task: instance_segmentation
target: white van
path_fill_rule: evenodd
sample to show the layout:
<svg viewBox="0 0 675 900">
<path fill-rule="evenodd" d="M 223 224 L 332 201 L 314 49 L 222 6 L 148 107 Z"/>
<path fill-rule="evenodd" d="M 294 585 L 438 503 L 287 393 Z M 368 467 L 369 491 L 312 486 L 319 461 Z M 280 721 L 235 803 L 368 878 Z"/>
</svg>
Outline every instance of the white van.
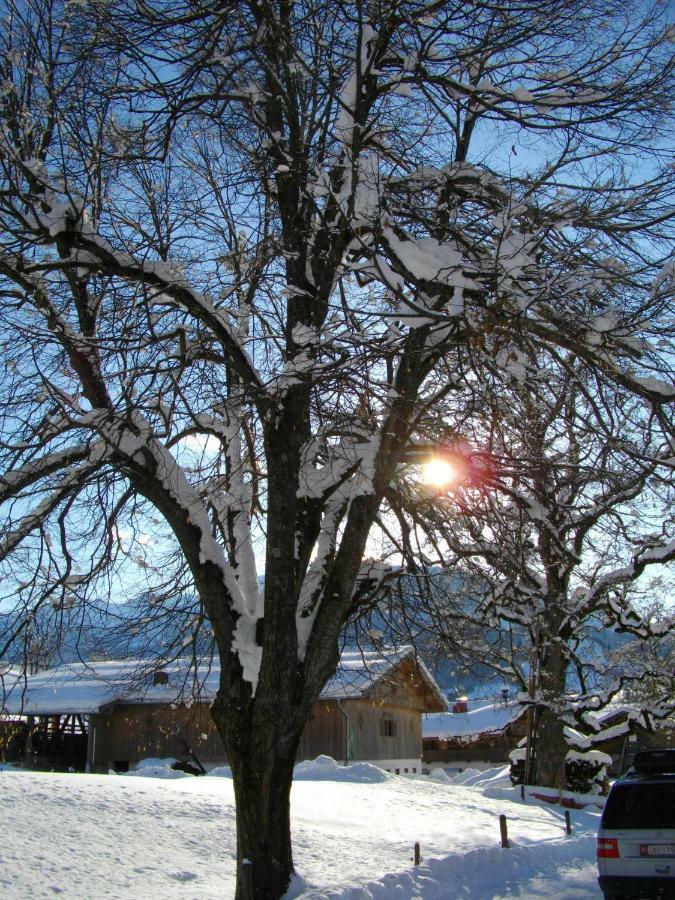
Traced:
<svg viewBox="0 0 675 900">
<path fill-rule="evenodd" d="M 606 900 L 619 900 L 625 898 L 651 898 L 661 900 L 675 900 L 675 749 L 640 752 L 636 754 L 633 766 L 626 775 L 615 782 L 606 801 L 597 838 L 597 856 L 600 886 Z"/>
</svg>

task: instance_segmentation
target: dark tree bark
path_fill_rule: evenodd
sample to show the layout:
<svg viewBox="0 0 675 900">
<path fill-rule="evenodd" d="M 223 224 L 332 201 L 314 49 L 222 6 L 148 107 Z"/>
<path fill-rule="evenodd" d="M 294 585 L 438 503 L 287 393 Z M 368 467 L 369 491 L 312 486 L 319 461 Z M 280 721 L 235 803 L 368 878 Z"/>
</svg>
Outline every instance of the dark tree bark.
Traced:
<svg viewBox="0 0 675 900">
<path fill-rule="evenodd" d="M 276 900 L 286 892 L 294 872 L 290 828 L 290 794 L 297 749 L 301 732 L 297 727 L 292 730 L 275 722 L 254 731 L 232 723 L 232 712 L 215 703 L 211 714 L 227 747 L 228 757 L 233 773 L 236 804 L 237 852 L 237 877 L 236 900 Z"/>
<path fill-rule="evenodd" d="M 563 789 L 565 785 L 565 760 L 568 748 L 564 736 L 565 723 L 556 708 L 560 709 L 566 695 L 566 678 L 567 662 L 563 649 L 555 646 L 547 649 L 542 658 L 538 691 L 545 704 L 537 711 L 536 726 L 536 757 L 533 783 L 546 787 Z"/>
</svg>

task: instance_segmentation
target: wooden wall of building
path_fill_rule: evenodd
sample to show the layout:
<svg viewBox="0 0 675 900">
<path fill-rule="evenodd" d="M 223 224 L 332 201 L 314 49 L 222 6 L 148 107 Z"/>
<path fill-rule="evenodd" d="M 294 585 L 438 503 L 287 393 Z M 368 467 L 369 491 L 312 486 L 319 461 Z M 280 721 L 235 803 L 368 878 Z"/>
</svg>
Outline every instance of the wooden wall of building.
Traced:
<svg viewBox="0 0 675 900">
<path fill-rule="evenodd" d="M 312 759 L 321 754 L 330 756 L 339 761 L 344 762 L 347 757 L 347 745 L 346 720 L 340 711 L 336 700 L 323 701 L 319 700 L 313 705 L 311 717 L 304 729 L 297 755 L 298 760 L 307 760 Z M 348 711 L 350 704 L 343 702 L 343 710 Z"/>
<path fill-rule="evenodd" d="M 18 761 L 23 759 L 28 728 L 27 722 L 24 719 L 7 717 L 0 713 L 0 762 L 9 761 Z"/>
<path fill-rule="evenodd" d="M 187 759 L 186 745 L 194 752 L 202 763 L 221 763 L 226 761 L 225 751 L 205 704 L 195 704 L 189 708 L 181 705 L 155 704 L 126 704 L 90 717 L 90 763 L 94 770 L 123 769 L 149 757 Z M 298 759 L 312 759 L 321 754 L 329 755 L 339 761 L 402 759 L 420 759 L 422 746 L 421 718 L 417 701 L 395 691 L 397 703 L 376 699 L 343 700 L 340 705 L 349 718 L 342 714 L 338 700 L 320 700 L 314 705 L 312 716 L 305 729 L 298 752 Z"/>
<path fill-rule="evenodd" d="M 411 659 L 405 659 L 391 676 L 382 677 L 365 695 L 367 698 L 416 710 L 429 712 L 444 711 L 444 707 L 438 705 L 438 700 L 432 693 L 421 677 L 419 671 Z"/>
<path fill-rule="evenodd" d="M 208 705 L 198 703 L 188 707 L 178 704 L 127 704 L 118 706 L 105 713 L 90 716 L 90 762 L 93 769 L 124 768 L 125 763 L 132 765 L 142 759 L 152 757 L 186 759 L 186 745 L 196 754 L 202 763 L 222 762 L 225 758 L 224 748 L 210 717 Z"/>
<path fill-rule="evenodd" d="M 311 718 L 304 730 L 298 754 L 299 759 L 311 759 L 320 754 L 329 755 L 339 761 L 402 759 L 420 759 L 422 743 L 420 714 L 417 709 L 376 700 L 356 699 L 343 701 L 331 700 L 320 700 L 314 705 Z"/>
<path fill-rule="evenodd" d="M 373 760 L 400 759 L 420 759 L 422 745 L 421 716 L 419 711 L 413 707 L 400 706 L 378 701 L 359 700 L 353 702 L 353 710 L 350 716 L 350 736 L 353 743 L 354 758 Z"/>
</svg>

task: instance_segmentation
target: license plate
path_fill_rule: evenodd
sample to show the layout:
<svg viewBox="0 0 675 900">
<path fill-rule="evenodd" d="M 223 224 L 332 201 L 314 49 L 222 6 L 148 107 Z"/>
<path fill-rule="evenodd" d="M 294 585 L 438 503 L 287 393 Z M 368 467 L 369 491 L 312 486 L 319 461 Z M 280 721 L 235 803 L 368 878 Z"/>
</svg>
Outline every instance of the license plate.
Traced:
<svg viewBox="0 0 675 900">
<path fill-rule="evenodd" d="M 650 844 L 648 845 L 640 845 L 640 856 L 675 856 L 675 844 Z"/>
</svg>

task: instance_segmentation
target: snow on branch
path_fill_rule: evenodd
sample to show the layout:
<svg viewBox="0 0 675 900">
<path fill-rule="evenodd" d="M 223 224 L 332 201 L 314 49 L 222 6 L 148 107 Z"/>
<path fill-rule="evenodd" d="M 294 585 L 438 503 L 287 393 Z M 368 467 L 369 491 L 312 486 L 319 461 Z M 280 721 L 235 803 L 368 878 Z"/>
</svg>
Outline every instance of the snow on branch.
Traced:
<svg viewBox="0 0 675 900">
<path fill-rule="evenodd" d="M 231 649 L 238 655 L 242 667 L 244 679 L 250 683 L 255 694 L 262 650 L 255 640 L 256 624 L 260 616 L 260 600 L 256 584 L 255 592 L 245 593 L 249 582 L 240 583 L 221 546 L 213 535 L 213 528 L 203 501 L 197 489 L 190 484 L 182 468 L 169 450 L 153 437 L 150 424 L 138 412 L 126 419 L 95 411 L 82 417 L 81 424 L 94 428 L 103 440 L 96 445 L 96 458 L 101 462 L 118 459 L 139 475 L 136 484 L 137 489 L 154 501 L 174 526 L 179 539 L 184 525 L 177 526 L 179 520 L 198 533 L 198 555 L 193 564 L 214 566 L 221 575 L 223 586 L 223 599 L 228 601 L 237 618 Z"/>
<path fill-rule="evenodd" d="M 18 468 L 9 469 L 0 476 L 0 503 L 17 495 L 43 478 L 56 473 L 88 458 L 89 454 L 89 447 L 85 445 L 55 452 L 25 463 Z"/>
<path fill-rule="evenodd" d="M 33 532 L 40 529 L 47 517 L 75 492 L 83 488 L 96 465 L 86 464 L 72 466 L 69 470 L 61 475 L 59 486 L 47 494 L 43 500 L 26 513 L 17 527 L 5 533 L 0 541 L 0 561 L 5 559 L 11 553 Z"/>
<path fill-rule="evenodd" d="M 578 590 L 575 599 L 575 607 L 582 606 L 587 609 L 607 607 L 615 618 L 619 627 L 646 636 L 653 634 L 665 633 L 666 626 L 647 623 L 631 606 L 627 608 L 614 596 L 614 592 L 623 585 L 630 585 L 651 564 L 661 564 L 675 559 L 675 541 L 665 542 L 646 540 L 633 554 L 629 564 L 602 575 L 586 590 Z"/>
<path fill-rule="evenodd" d="M 158 303 L 178 304 L 209 328 L 220 343 L 228 359 L 245 384 L 254 389 L 259 400 L 265 396 L 264 385 L 235 330 L 230 324 L 226 315 L 220 310 L 202 293 L 191 287 L 178 267 L 170 262 L 137 262 L 128 254 L 116 251 L 109 243 L 99 236 L 84 234 L 76 241 L 99 260 L 100 266 L 106 274 L 114 275 L 140 283 L 149 284 L 159 291 L 155 299 Z"/>
<path fill-rule="evenodd" d="M 226 314 L 217 308 L 205 294 L 195 289 L 188 281 L 178 265 L 170 260 L 155 261 L 135 259 L 131 254 L 117 249 L 107 240 L 97 233 L 89 217 L 83 200 L 76 196 L 60 197 L 63 186 L 51 180 L 43 170 L 39 179 L 41 193 L 40 203 L 33 206 L 33 213 L 21 215 L 23 223 L 39 235 L 41 244 L 55 244 L 59 250 L 60 259 L 58 264 L 51 262 L 47 265 L 50 269 L 68 266 L 93 273 L 98 272 L 156 288 L 155 302 L 180 306 L 205 325 L 220 343 L 226 356 L 244 383 L 254 390 L 258 399 L 263 400 L 265 393 L 263 382 Z M 4 272 L 10 277 L 29 278 L 24 262 L 18 259 Z M 33 289 L 45 289 L 45 282 L 36 274 L 39 280 L 32 283 Z M 16 158 L 13 148 L 3 149 Z"/>
</svg>

